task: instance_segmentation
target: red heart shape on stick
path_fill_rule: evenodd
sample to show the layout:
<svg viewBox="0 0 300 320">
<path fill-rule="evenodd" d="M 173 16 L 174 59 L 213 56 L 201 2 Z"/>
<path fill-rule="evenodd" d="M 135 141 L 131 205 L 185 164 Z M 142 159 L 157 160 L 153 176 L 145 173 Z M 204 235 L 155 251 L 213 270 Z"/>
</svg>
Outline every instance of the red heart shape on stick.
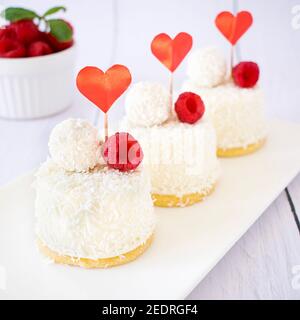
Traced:
<svg viewBox="0 0 300 320">
<path fill-rule="evenodd" d="M 216 26 L 229 42 L 234 46 L 240 38 L 249 28 L 252 24 L 253 20 L 251 13 L 247 11 L 240 11 L 235 17 L 231 12 L 223 11 L 216 17 L 215 22 Z"/>
<path fill-rule="evenodd" d="M 170 36 L 164 33 L 157 35 L 153 40 L 151 44 L 151 50 L 155 57 L 163 64 L 173 73 L 191 49 L 193 41 L 192 36 L 187 33 L 182 32 L 177 34 L 175 38 L 171 40 Z"/>
<path fill-rule="evenodd" d="M 96 67 L 89 66 L 84 68 L 78 73 L 76 83 L 79 90 L 82 94 L 99 108 L 105 113 L 109 110 L 112 105 L 126 90 L 131 82 L 131 76 L 130 72 L 126 66 L 120 65 L 114 65 L 105 72 Z"/>
</svg>

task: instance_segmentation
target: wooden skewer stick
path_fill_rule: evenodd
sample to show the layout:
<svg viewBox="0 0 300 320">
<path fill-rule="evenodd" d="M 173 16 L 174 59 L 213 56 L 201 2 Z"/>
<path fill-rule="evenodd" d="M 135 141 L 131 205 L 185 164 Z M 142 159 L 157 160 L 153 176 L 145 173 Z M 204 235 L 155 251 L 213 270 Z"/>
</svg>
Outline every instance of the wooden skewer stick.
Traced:
<svg viewBox="0 0 300 320">
<path fill-rule="evenodd" d="M 105 137 L 105 141 L 107 141 L 108 137 L 108 116 L 107 112 L 105 113 L 104 114 L 104 125 Z"/>
<path fill-rule="evenodd" d="M 234 63 L 234 47 L 232 44 L 230 54 L 230 64 L 229 77 L 233 76 L 232 75 L 232 71 Z"/>
<path fill-rule="evenodd" d="M 169 85 L 170 101 L 170 112 L 172 115 L 173 109 L 173 72 L 171 72 L 170 76 Z"/>
</svg>

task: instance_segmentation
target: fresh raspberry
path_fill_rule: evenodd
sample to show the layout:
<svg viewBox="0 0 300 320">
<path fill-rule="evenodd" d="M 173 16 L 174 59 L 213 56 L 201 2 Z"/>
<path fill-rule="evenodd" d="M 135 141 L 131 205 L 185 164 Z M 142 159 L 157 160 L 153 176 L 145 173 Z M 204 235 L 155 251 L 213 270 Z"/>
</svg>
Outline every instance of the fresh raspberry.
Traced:
<svg viewBox="0 0 300 320">
<path fill-rule="evenodd" d="M 245 88 L 250 88 L 254 87 L 257 82 L 259 78 L 259 68 L 257 64 L 253 62 L 240 62 L 239 64 L 234 67 L 232 73 L 235 84 L 240 87 Z"/>
<path fill-rule="evenodd" d="M 5 28 L 0 28 L 0 40 L 9 39 L 16 40 L 16 35 L 15 31 L 7 27 L 3 27 Z"/>
<path fill-rule="evenodd" d="M 53 53 L 53 51 L 51 47 L 45 42 L 41 41 L 38 41 L 33 43 L 28 47 L 27 54 L 29 57 L 33 57 L 47 55 Z"/>
<path fill-rule="evenodd" d="M 16 33 L 16 39 L 20 42 L 25 45 L 29 45 L 29 44 L 39 40 L 40 38 L 40 32 L 38 28 L 32 20 L 19 20 L 21 21 L 14 22 L 10 24 L 8 28 Z"/>
<path fill-rule="evenodd" d="M 190 92 L 185 92 L 181 94 L 180 95 L 175 104 L 175 110 L 180 121 L 192 124 L 198 121 L 203 115 L 205 111 L 205 107 L 203 102 L 200 96 L 194 93 Z"/>
<path fill-rule="evenodd" d="M 103 147 L 103 157 L 109 167 L 124 172 L 128 171 L 133 170 L 138 167 L 141 162 L 143 158 L 143 153 L 141 148 L 137 140 L 136 140 L 128 133 L 121 132 L 114 135 L 108 138 Z"/>
<path fill-rule="evenodd" d="M 55 51 L 62 51 L 72 46 L 74 42 L 73 39 L 69 41 L 63 42 L 58 41 L 52 34 L 48 33 L 47 32 L 46 38 L 47 36 L 47 41 L 52 47 Z"/>
<path fill-rule="evenodd" d="M 0 40 L 0 57 L 5 58 L 14 58 L 25 57 L 26 53 L 25 47 L 20 43 L 15 40 L 7 39 L 2 39 L 4 40 Z"/>
<path fill-rule="evenodd" d="M 50 33 L 45 33 L 46 40 L 51 46 L 55 51 L 61 51 L 71 47 L 74 43 L 74 41 L 72 38 L 70 41 L 66 41 L 62 42 L 58 40 Z M 69 22 L 64 20 L 72 30 L 73 32 L 73 27 Z"/>
</svg>

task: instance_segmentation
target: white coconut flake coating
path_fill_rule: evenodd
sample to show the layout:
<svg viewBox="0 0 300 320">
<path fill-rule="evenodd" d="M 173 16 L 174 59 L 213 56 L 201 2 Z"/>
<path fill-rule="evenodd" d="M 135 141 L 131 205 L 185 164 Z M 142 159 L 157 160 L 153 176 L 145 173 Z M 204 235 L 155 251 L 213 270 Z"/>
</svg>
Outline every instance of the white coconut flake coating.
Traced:
<svg viewBox="0 0 300 320">
<path fill-rule="evenodd" d="M 251 144 L 256 143 L 266 138 L 267 133 L 267 128 L 264 111 L 264 103 L 263 92 L 258 86 L 249 89 L 237 87 L 233 82 L 229 82 L 214 88 L 200 88 L 188 80 L 183 87 L 183 91 L 191 91 L 200 95 L 204 102 L 207 110 L 211 118 L 217 133 L 217 142 L 218 148 L 226 149 L 243 147 L 244 148 Z"/>
<path fill-rule="evenodd" d="M 139 82 L 132 87 L 129 91 L 126 97 L 125 104 L 126 113 L 127 117 L 131 123 L 137 126 L 141 126 L 148 127 L 155 125 L 161 124 L 167 120 L 170 114 L 170 97 L 169 93 L 161 84 L 157 83 L 143 82 Z"/>
<path fill-rule="evenodd" d="M 217 181 L 220 172 L 219 163 L 216 156 L 216 138 L 214 129 L 208 118 L 204 117 L 194 125 L 179 122 L 178 120 L 170 121 L 160 126 L 155 126 L 151 128 L 135 127 L 125 118 L 121 124 L 121 128 L 127 130 L 135 136 L 141 144 L 144 152 L 144 158 L 143 162 L 145 167 L 149 172 L 151 177 L 152 193 L 164 195 L 173 195 L 180 196 L 193 193 L 209 193 Z"/>
<path fill-rule="evenodd" d="M 148 176 L 141 170 L 125 173 L 105 168 L 95 167 L 93 171 L 85 173 L 68 172 L 58 166 L 50 159 L 41 166 L 36 176 L 36 200 L 35 204 L 36 220 L 36 233 L 38 238 L 52 250 L 60 254 L 78 258 L 84 258 L 97 259 L 118 256 L 133 250 L 147 241 L 149 237 L 153 234 L 156 220 L 150 195 L 150 184 Z"/>
<path fill-rule="evenodd" d="M 207 47 L 209 48 L 199 49 L 195 51 L 189 56 L 187 64 L 187 74 L 190 80 L 194 82 L 196 85 L 206 87 L 213 87 L 218 85 L 224 82 L 225 80 L 227 69 L 226 65 L 226 61 L 224 57 L 220 51 L 216 48 L 212 47 Z"/>
<path fill-rule="evenodd" d="M 49 141 L 49 151 L 54 161 L 61 167 L 69 171 L 84 172 L 95 167 L 95 166 L 101 159 L 101 152 L 100 143 L 98 137 L 98 133 L 96 128 L 86 120 L 78 119 L 68 119 L 55 126 L 51 133 Z"/>
</svg>

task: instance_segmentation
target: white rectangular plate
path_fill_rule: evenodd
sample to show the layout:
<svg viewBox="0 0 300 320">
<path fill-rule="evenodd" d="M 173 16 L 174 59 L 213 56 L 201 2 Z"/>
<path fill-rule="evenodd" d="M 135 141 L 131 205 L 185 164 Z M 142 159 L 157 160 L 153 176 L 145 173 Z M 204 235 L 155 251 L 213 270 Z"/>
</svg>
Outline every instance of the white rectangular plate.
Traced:
<svg viewBox="0 0 300 320">
<path fill-rule="evenodd" d="M 2 272 L 2 281 L 6 277 L 5 283 L 0 283 L 0 298 L 81 299 L 180 299 L 186 297 L 190 292 L 206 275 L 255 221 L 296 175 L 300 169 L 300 126 L 281 122 L 272 122 L 268 139 L 265 147 L 256 153 L 245 157 L 221 160 L 222 176 L 214 193 L 202 203 L 184 209 L 156 209 L 159 218 L 155 240 L 150 249 L 136 261 L 126 265 L 105 270 L 88 270 L 72 267 L 45 263 L 35 246 L 34 227 L 34 192 L 31 186 L 33 179 L 32 174 L 20 178 L 0 191 L 0 268 Z"/>
</svg>

